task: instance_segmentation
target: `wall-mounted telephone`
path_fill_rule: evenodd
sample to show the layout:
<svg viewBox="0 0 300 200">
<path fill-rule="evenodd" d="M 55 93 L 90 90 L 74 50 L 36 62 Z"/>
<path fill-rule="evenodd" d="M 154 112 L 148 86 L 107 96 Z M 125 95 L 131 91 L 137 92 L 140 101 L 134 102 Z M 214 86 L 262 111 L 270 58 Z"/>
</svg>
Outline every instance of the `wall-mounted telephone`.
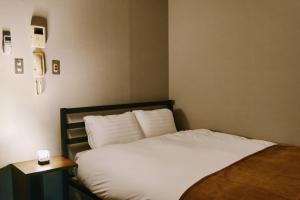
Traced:
<svg viewBox="0 0 300 200">
<path fill-rule="evenodd" d="M 31 37 L 32 41 L 31 42 L 31 47 L 36 48 L 34 52 L 33 53 L 33 75 L 35 79 L 35 84 L 36 94 L 39 95 L 44 91 L 45 82 L 44 77 L 46 72 L 45 63 L 45 58 L 44 53 L 41 49 L 46 47 L 46 32 L 47 22 L 46 18 L 38 16 L 32 16 L 31 23 Z"/>
<path fill-rule="evenodd" d="M 36 94 L 38 95 L 42 93 L 44 88 L 43 87 L 43 79 L 45 75 L 45 64 L 44 53 L 42 52 L 36 51 L 34 52 L 33 53 L 33 75 L 35 79 L 35 84 Z"/>
</svg>

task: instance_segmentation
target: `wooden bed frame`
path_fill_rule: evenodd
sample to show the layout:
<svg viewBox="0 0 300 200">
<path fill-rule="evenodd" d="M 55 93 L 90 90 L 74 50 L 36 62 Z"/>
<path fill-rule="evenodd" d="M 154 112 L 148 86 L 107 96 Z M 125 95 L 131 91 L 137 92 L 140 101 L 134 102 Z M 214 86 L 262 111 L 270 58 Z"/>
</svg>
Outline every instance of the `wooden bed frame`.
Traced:
<svg viewBox="0 0 300 200">
<path fill-rule="evenodd" d="M 69 158 L 69 146 L 73 144 L 79 144 L 87 142 L 87 135 L 73 138 L 69 138 L 68 134 L 68 130 L 84 128 L 85 126 L 84 122 L 74 122 L 69 123 L 68 116 L 74 114 L 84 114 L 88 115 L 88 113 L 106 111 L 112 111 L 121 110 L 125 112 L 140 109 L 148 109 L 163 108 L 167 108 L 173 111 L 173 107 L 174 101 L 170 100 L 163 101 L 159 101 L 138 103 L 133 103 L 112 105 L 94 106 L 89 107 L 69 108 L 60 108 L 61 132 L 61 141 L 62 155 L 67 158 Z M 66 194 L 65 199 L 68 199 L 68 190 L 69 186 L 70 186 L 79 191 L 83 193 L 92 199 L 102 200 L 94 194 L 77 180 L 73 173 L 69 171 L 64 173 L 64 189 Z"/>
</svg>

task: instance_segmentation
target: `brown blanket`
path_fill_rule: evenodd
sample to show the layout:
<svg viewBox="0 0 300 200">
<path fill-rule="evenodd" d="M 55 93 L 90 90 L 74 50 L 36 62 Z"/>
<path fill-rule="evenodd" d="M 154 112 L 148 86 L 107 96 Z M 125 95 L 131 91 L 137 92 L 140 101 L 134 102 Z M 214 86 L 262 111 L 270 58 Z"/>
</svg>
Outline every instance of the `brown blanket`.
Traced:
<svg viewBox="0 0 300 200">
<path fill-rule="evenodd" d="M 202 179 L 187 190 L 179 200 L 300 200 L 300 148 L 298 147 L 276 145 L 249 156 L 232 165 Z"/>
</svg>

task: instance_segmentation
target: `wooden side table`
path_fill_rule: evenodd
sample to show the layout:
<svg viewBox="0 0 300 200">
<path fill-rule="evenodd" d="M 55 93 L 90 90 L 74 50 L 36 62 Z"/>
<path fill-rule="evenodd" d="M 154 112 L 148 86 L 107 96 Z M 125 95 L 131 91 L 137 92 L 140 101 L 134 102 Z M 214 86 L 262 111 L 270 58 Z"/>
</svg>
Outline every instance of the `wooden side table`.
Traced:
<svg viewBox="0 0 300 200">
<path fill-rule="evenodd" d="M 56 157 L 50 157 L 50 164 L 44 165 L 38 165 L 38 161 L 36 160 L 21 162 L 12 164 L 13 174 L 14 196 L 15 200 L 44 200 L 43 174 L 55 171 L 64 171 L 78 166 L 74 161 L 65 158 L 61 156 Z M 64 182 L 64 193 L 68 192 L 65 191 L 67 187 L 65 179 Z M 64 198 L 68 195 L 64 194 Z"/>
</svg>

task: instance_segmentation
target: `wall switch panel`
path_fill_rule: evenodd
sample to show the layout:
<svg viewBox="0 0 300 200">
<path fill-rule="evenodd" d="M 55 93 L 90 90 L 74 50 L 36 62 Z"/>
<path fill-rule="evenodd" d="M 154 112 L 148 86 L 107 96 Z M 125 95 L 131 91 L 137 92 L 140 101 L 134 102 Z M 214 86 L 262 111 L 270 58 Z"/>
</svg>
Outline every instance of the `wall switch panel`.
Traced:
<svg viewBox="0 0 300 200">
<path fill-rule="evenodd" d="M 58 60 L 52 60 L 52 74 L 59 75 L 60 73 L 60 61 Z"/>
<path fill-rule="evenodd" d="M 22 58 L 15 58 L 15 74 L 24 74 L 24 63 Z"/>
</svg>

